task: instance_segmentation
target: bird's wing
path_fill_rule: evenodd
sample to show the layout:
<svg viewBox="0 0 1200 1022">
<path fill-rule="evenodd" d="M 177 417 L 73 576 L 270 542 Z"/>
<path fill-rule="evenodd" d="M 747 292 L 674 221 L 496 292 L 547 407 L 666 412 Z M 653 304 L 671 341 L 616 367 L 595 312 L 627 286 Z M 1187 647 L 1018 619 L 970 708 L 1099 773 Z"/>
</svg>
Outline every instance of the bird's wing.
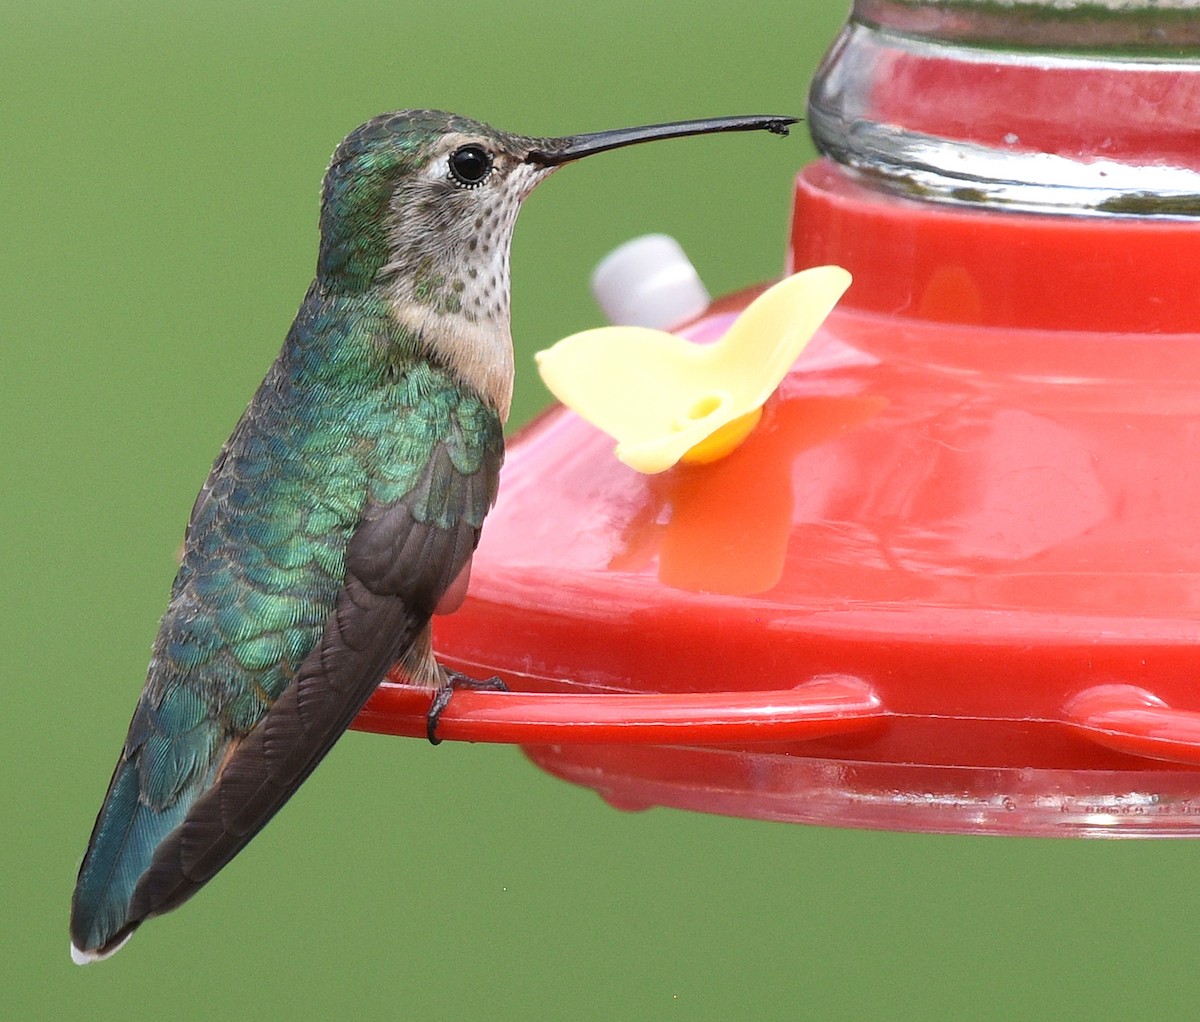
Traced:
<svg viewBox="0 0 1200 1022">
<path fill-rule="evenodd" d="M 495 496 L 503 447 L 497 421 L 493 437 L 474 464 L 465 465 L 444 442 L 435 444 L 427 465 L 414 486 L 404 496 L 388 504 L 370 503 L 347 549 L 345 582 L 317 643 L 277 699 L 248 733 L 228 747 L 210 785 L 194 799 L 154 852 L 149 866 L 136 882 L 123 922 L 102 938 L 98 947 L 79 948 L 96 955 L 118 946 L 144 920 L 179 905 L 203 885 L 257 833 L 308 776 L 351 722 L 391 665 L 423 634 L 436 604 L 470 556 L 478 540 L 482 520 Z"/>
</svg>

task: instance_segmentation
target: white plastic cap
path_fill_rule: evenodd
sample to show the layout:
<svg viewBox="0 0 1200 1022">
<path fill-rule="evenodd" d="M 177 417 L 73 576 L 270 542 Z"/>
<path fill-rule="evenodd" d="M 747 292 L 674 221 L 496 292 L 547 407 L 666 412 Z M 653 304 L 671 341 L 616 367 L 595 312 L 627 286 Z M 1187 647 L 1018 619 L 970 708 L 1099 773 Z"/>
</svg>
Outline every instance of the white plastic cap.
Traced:
<svg viewBox="0 0 1200 1022">
<path fill-rule="evenodd" d="M 680 323 L 703 312 L 711 300 L 694 267 L 676 240 L 664 234 L 651 234 L 630 240 L 609 253 L 598 265 L 592 275 L 591 286 L 593 294 L 603 313 L 612 324 L 664 328 Z"/>
</svg>

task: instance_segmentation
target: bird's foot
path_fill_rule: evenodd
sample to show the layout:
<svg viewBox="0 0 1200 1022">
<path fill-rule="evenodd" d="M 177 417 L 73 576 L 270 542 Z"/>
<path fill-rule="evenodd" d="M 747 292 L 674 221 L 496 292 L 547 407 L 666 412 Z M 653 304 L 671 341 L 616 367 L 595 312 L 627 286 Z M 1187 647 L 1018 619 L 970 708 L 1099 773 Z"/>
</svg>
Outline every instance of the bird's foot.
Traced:
<svg viewBox="0 0 1200 1022">
<path fill-rule="evenodd" d="M 436 691 L 426 718 L 426 732 L 429 743 L 436 746 L 441 742 L 436 733 L 439 720 L 455 691 L 461 689 L 476 690 L 509 691 L 504 682 L 497 676 L 484 680 L 476 679 L 456 671 L 444 668 L 447 682 Z"/>
</svg>

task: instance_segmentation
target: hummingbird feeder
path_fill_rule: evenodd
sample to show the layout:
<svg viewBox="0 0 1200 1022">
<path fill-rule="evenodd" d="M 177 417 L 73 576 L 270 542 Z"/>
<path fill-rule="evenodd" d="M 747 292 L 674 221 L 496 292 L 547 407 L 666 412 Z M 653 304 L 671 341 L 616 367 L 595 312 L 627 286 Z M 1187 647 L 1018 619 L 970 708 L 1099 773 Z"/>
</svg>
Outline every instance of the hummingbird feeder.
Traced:
<svg viewBox="0 0 1200 1022">
<path fill-rule="evenodd" d="M 842 266 L 854 281 L 760 409 L 730 408 L 718 424 L 743 423 L 713 455 L 633 467 L 613 455 L 613 440 L 575 412 L 556 406 L 525 428 L 510 444 L 498 502 L 486 524 L 463 608 L 436 621 L 435 646 L 446 664 L 478 678 L 500 675 L 510 692 L 457 691 L 438 724 L 442 738 L 520 743 L 535 764 L 628 810 L 663 805 L 746 817 L 912 831 L 1081 836 L 1200 836 L 1200 59 L 1200 14 L 1187 5 L 1130 0 L 1091 3 L 859 0 L 810 91 L 809 124 L 823 157 L 797 176 L 786 274 Z M 430 693 L 385 681 L 356 722 L 364 730 L 422 736 Z M 674 331 L 690 341 L 720 345 L 763 286 L 709 303 Z M 702 388 L 679 431 L 723 406 Z"/>
</svg>

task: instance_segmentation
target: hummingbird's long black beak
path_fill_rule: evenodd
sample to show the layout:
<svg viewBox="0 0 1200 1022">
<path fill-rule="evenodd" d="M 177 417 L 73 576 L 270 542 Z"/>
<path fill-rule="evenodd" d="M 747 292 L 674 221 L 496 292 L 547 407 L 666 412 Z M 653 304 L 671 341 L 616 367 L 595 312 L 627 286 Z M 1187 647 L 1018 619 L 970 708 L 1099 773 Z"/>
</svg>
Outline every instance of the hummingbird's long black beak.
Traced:
<svg viewBox="0 0 1200 1022">
<path fill-rule="evenodd" d="M 527 154 L 526 161 L 544 166 L 555 166 L 604 151 L 648 141 L 719 132 L 764 130 L 781 135 L 788 135 L 788 126 L 799 121 L 796 117 L 766 115 L 706 119 L 618 129 L 549 140 L 544 148 L 536 148 Z"/>
</svg>

